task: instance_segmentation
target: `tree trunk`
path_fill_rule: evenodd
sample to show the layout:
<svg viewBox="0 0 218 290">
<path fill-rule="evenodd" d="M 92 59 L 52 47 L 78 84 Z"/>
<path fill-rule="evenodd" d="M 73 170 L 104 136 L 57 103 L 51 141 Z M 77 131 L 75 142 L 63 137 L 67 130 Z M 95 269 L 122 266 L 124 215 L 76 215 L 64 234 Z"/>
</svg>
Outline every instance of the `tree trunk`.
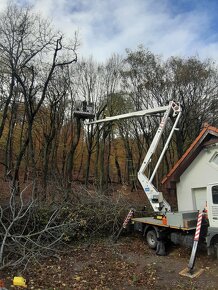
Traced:
<svg viewBox="0 0 218 290">
<path fill-rule="evenodd" d="M 103 192 L 107 187 L 107 181 L 106 181 L 108 176 L 107 175 L 107 170 L 109 170 L 108 165 L 105 164 L 105 149 L 106 139 L 109 134 L 110 134 L 111 128 L 111 123 L 110 125 L 109 123 L 107 128 L 103 127 L 103 133 L 100 149 L 99 166 L 99 188 L 100 192 Z M 105 165 L 107 166 L 106 171 L 105 169 Z"/>
<path fill-rule="evenodd" d="M 74 131 L 73 140 L 72 139 L 70 150 L 67 155 L 66 172 L 67 189 L 71 189 L 71 187 L 73 176 L 73 165 L 74 154 L 80 139 L 81 129 L 81 119 L 79 118 L 75 118 L 76 122 L 76 127 Z"/>
<path fill-rule="evenodd" d="M 118 183 L 122 184 L 122 177 L 120 165 L 119 163 L 117 154 L 115 152 L 115 164 L 117 172 L 118 182 Z"/>
<path fill-rule="evenodd" d="M 11 115 L 11 117 L 9 123 L 9 128 L 6 145 L 5 163 L 6 164 L 5 169 L 5 177 L 7 174 L 12 168 L 13 167 L 12 163 L 13 157 L 12 159 L 13 147 L 14 129 L 15 127 L 17 111 L 15 103 L 15 101 L 12 106 Z"/>
<path fill-rule="evenodd" d="M 99 163 L 100 147 L 100 131 L 98 126 L 97 125 L 96 141 L 96 154 L 95 169 L 95 184 L 98 188 L 99 184 Z"/>
<path fill-rule="evenodd" d="M 91 125 L 91 129 L 90 132 L 88 127 L 87 146 L 87 154 L 88 152 L 87 156 L 86 167 L 85 180 L 85 184 L 87 188 L 88 186 L 90 171 L 90 167 L 92 151 L 93 141 L 93 125 Z"/>
</svg>

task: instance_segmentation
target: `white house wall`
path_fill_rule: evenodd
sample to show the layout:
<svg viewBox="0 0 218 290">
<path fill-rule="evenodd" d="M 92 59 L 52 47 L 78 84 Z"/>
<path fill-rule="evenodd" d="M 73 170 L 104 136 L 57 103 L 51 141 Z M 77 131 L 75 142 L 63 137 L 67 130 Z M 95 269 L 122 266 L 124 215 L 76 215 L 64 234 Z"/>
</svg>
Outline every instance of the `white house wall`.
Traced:
<svg viewBox="0 0 218 290">
<path fill-rule="evenodd" d="M 199 154 L 184 172 L 180 177 L 180 182 L 177 183 L 177 193 L 178 209 L 179 211 L 190 210 L 196 209 L 196 203 L 194 199 L 194 192 L 200 191 L 202 200 L 202 190 L 205 190 L 205 201 L 206 199 L 206 188 L 209 183 L 213 183 L 218 181 L 218 167 L 210 162 L 209 162 L 214 154 L 218 151 L 218 145 L 214 146 L 211 146 L 206 149 L 203 149 Z"/>
</svg>

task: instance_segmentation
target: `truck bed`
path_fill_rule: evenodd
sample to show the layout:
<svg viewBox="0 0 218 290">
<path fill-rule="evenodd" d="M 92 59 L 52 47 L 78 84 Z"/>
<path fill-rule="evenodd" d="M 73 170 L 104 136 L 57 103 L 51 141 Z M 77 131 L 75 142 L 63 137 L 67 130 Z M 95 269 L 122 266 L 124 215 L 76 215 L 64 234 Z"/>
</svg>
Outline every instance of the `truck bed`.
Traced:
<svg viewBox="0 0 218 290">
<path fill-rule="evenodd" d="M 141 223 L 148 224 L 155 226 L 168 228 L 179 229 L 183 231 L 189 231 L 194 230 L 197 228 L 195 227 L 191 227 L 185 228 L 187 227 L 181 227 L 173 226 L 169 224 L 165 225 L 163 224 L 162 220 L 156 219 L 153 217 L 143 217 L 139 218 L 132 218 L 131 221 L 133 222 L 137 222 Z"/>
</svg>

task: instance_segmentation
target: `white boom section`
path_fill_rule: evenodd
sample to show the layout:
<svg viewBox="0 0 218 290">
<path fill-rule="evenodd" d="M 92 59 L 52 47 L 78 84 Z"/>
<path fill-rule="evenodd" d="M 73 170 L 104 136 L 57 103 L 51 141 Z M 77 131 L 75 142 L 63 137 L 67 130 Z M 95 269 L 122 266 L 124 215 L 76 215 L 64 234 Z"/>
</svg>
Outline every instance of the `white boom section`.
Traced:
<svg viewBox="0 0 218 290">
<path fill-rule="evenodd" d="M 164 212 L 172 210 L 169 203 L 164 199 L 162 193 L 157 190 L 152 183 L 154 177 L 165 153 L 168 147 L 170 141 L 178 123 L 179 119 L 181 115 L 181 107 L 177 104 L 171 101 L 162 119 L 158 129 L 151 144 L 143 162 L 140 169 L 138 173 L 138 178 L 155 212 Z M 170 115 L 173 111 L 173 116 L 177 116 L 175 117 L 173 126 L 158 160 L 150 178 L 145 176 L 144 172 L 148 165 L 152 161 L 152 156 L 156 150 L 157 147 L 161 138 L 161 136 L 165 128 Z"/>
<path fill-rule="evenodd" d="M 178 123 L 179 119 L 181 115 L 181 106 L 173 101 L 171 101 L 168 106 L 159 107 L 152 109 L 145 110 L 114 116 L 103 119 L 90 122 L 87 124 L 94 124 L 130 118 L 135 117 L 147 116 L 156 114 L 161 112 L 165 112 L 155 135 L 138 173 L 138 178 L 155 212 L 164 212 L 172 210 L 168 203 L 163 197 L 162 193 L 157 190 L 152 183 L 154 177 L 156 173 L 162 159 L 168 147 L 170 141 Z M 152 174 L 149 179 L 144 173 L 145 170 L 152 159 L 153 154 L 154 154 L 159 143 L 163 132 L 166 126 L 168 120 L 171 113 L 175 117 L 173 126 L 168 137 L 164 147 L 157 162 Z"/>
<path fill-rule="evenodd" d="M 136 117 L 147 116 L 155 114 L 162 112 L 164 112 L 170 107 L 168 106 L 164 106 L 162 107 L 152 108 L 150 109 L 133 112 L 128 113 L 115 116 L 107 117 L 106 118 L 97 120 L 87 123 L 88 125 L 90 124 L 94 124 L 106 122 L 118 120 L 122 119 L 126 119 Z"/>
</svg>

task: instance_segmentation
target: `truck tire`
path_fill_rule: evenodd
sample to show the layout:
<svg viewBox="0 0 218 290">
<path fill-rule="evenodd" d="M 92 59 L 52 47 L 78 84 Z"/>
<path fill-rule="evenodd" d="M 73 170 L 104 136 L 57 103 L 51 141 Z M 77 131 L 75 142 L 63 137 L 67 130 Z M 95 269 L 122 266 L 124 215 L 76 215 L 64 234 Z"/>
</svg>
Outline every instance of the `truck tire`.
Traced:
<svg viewBox="0 0 218 290">
<path fill-rule="evenodd" d="M 155 230 L 150 230 L 146 233 L 146 237 L 147 243 L 149 247 L 149 248 L 154 249 L 156 249 L 157 245 L 157 235 Z"/>
<path fill-rule="evenodd" d="M 214 257 L 217 258 L 218 258 L 218 243 L 215 243 L 214 246 Z"/>
</svg>

